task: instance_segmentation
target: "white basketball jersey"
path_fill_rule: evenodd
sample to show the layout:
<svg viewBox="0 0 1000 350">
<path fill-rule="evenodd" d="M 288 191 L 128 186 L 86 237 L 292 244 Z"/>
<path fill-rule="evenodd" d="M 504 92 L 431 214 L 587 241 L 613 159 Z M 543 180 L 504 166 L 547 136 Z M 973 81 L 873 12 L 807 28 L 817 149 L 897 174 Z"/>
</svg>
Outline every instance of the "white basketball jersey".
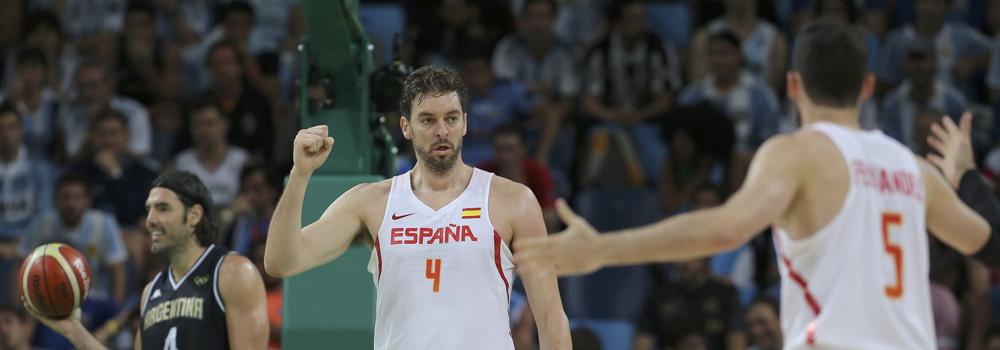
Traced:
<svg viewBox="0 0 1000 350">
<path fill-rule="evenodd" d="M 779 268 L 783 279 L 781 293 L 781 321 L 786 349 L 935 349 L 935 336 L 930 296 L 927 232 L 925 226 L 925 191 L 917 161 L 911 151 L 878 131 L 858 131 L 826 123 L 816 123 L 809 128 L 827 135 L 836 145 L 850 169 L 850 187 L 842 207 L 830 223 L 807 238 L 793 241 L 784 230 L 776 228 L 775 241 Z"/>
<path fill-rule="evenodd" d="M 410 172 L 394 177 L 385 212 L 368 267 L 377 289 L 375 339 L 375 349 L 483 349 L 513 349 L 508 313 L 510 290 L 514 265 L 510 249 L 494 229 L 489 216 L 489 189 L 493 174 L 475 168 L 466 190 L 450 203 L 435 211 L 418 199 L 412 190 Z"/>
</svg>

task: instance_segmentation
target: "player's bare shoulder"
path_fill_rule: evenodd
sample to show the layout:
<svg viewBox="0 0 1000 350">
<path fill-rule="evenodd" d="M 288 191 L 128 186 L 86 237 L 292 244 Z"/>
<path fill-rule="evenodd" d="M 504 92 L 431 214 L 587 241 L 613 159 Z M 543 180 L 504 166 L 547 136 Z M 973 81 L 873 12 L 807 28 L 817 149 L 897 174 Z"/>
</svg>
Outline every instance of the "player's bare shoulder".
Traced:
<svg viewBox="0 0 1000 350">
<path fill-rule="evenodd" d="M 489 214 L 493 224 L 504 237 L 510 233 L 514 221 L 529 215 L 541 215 L 541 210 L 534 194 L 528 187 L 520 183 L 498 176 L 494 175 L 490 185 L 489 204 Z"/>
</svg>

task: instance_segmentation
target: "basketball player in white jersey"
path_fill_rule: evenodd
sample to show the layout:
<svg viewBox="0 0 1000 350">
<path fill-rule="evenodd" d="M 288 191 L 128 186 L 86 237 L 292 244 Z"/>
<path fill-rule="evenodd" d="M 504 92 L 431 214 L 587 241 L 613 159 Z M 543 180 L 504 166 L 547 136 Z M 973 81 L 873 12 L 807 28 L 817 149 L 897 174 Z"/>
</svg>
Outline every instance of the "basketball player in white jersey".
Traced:
<svg viewBox="0 0 1000 350">
<path fill-rule="evenodd" d="M 927 228 L 952 248 L 995 265 L 999 260 L 1000 244 L 988 223 L 963 203 L 934 167 L 879 131 L 863 131 L 859 125 L 858 108 L 871 95 L 875 80 L 866 71 L 865 42 L 859 29 L 831 22 L 811 22 L 798 35 L 794 50 L 794 69 L 787 74 L 788 94 L 798 107 L 804 129 L 770 139 L 758 150 L 743 186 L 719 207 L 679 215 L 648 226 L 600 235 L 561 201 L 558 209 L 569 227 L 563 234 L 515 242 L 518 264 L 554 263 L 559 274 L 587 273 L 601 267 L 664 261 L 679 261 L 712 255 L 738 247 L 772 224 L 780 270 L 783 277 L 780 314 L 786 349 L 935 349 L 935 335 L 929 293 Z"/>
<path fill-rule="evenodd" d="M 466 131 L 466 116 L 467 88 L 452 70 L 426 66 L 413 72 L 404 82 L 400 123 L 404 136 L 412 142 L 418 159 L 413 170 L 385 181 L 358 185 L 337 198 L 317 221 L 303 228 L 300 220 L 306 185 L 313 171 L 325 161 L 334 143 L 325 125 L 301 130 L 294 140 L 293 169 L 271 221 L 264 262 L 267 273 L 279 277 L 293 276 L 333 260 L 345 251 L 357 235 L 369 235 L 374 243 L 369 268 L 377 288 L 375 349 L 513 349 L 508 312 L 514 264 L 509 246 L 513 241 L 547 235 L 539 205 L 529 188 L 464 164 L 461 160 L 462 138 Z M 553 269 L 537 266 L 531 270 L 519 269 L 538 328 L 541 349 L 570 349 L 568 322 L 562 307 Z"/>
</svg>

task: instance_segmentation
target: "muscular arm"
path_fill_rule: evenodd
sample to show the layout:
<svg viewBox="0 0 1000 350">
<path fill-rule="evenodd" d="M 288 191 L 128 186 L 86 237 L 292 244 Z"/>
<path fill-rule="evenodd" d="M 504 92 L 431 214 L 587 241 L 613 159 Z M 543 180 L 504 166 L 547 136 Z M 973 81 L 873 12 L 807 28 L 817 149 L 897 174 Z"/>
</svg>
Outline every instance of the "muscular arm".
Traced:
<svg viewBox="0 0 1000 350">
<path fill-rule="evenodd" d="M 554 270 L 549 267 L 532 266 L 519 269 L 531 310 L 538 328 L 540 349 L 572 349 L 567 316 L 563 310 L 556 277 Z M 513 203 L 517 203 L 512 216 L 513 240 L 529 237 L 545 236 L 547 233 L 540 208 L 537 201 L 531 191 L 523 185 L 513 185 L 514 193 Z"/>
<path fill-rule="evenodd" d="M 225 310 L 229 341 L 231 348 L 236 349 L 267 349 L 269 331 L 264 283 L 259 272 L 249 260 L 239 255 L 230 255 L 225 257 L 219 273 L 219 292 L 225 306 Z"/>
<path fill-rule="evenodd" d="M 362 231 L 362 221 L 358 209 L 367 198 L 364 192 L 367 185 L 359 185 L 346 192 L 331 204 L 317 221 L 302 229 L 301 223 L 302 207 L 308 176 L 293 171 L 289 177 L 288 184 L 280 199 L 271 221 L 270 232 L 267 238 L 264 262 L 267 273 L 276 277 L 284 277 L 293 276 L 333 260 L 345 252 L 354 238 Z"/>
<path fill-rule="evenodd" d="M 700 210 L 670 218 L 650 225 L 599 236 L 604 265 L 625 265 L 659 261 L 675 261 L 701 257 L 736 248 L 747 241 L 783 215 L 794 197 L 800 182 L 798 160 L 801 156 L 793 136 L 777 136 L 764 144 L 751 164 L 748 176 L 743 186 L 725 203 L 719 207 Z"/>
</svg>

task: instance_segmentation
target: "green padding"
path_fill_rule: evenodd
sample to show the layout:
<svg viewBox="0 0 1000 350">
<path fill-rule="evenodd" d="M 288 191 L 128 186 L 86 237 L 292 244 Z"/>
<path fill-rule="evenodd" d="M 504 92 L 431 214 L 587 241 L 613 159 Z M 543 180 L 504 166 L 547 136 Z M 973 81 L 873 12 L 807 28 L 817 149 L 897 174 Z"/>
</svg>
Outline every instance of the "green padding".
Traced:
<svg viewBox="0 0 1000 350">
<path fill-rule="evenodd" d="M 351 247 L 337 260 L 284 281 L 284 297 L 282 347 L 288 349 L 371 349 L 373 342 L 375 298 L 375 290 L 371 274 L 366 270 L 370 255 L 370 249 L 362 244 Z M 362 176 L 312 176 L 303 206 L 303 225 L 316 221 L 332 201 L 358 183 L 381 181 L 382 177 L 366 175 Z"/>
</svg>

